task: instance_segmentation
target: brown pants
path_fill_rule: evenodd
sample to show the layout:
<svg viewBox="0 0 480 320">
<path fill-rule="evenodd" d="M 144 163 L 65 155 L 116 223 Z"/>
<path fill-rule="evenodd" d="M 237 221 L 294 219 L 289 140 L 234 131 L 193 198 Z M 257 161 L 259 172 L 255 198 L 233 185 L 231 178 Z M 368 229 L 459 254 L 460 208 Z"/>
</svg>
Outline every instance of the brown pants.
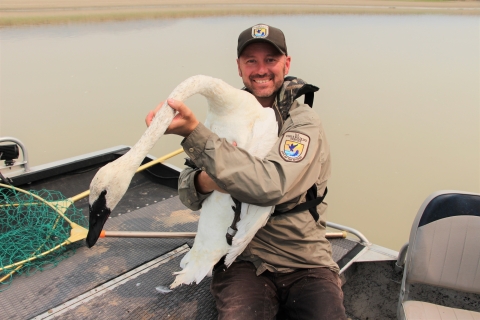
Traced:
<svg viewBox="0 0 480 320">
<path fill-rule="evenodd" d="M 216 301 L 219 319 L 240 319 L 244 320 L 251 319 L 326 319 L 331 320 L 346 319 L 345 310 L 343 304 L 343 293 L 338 275 L 327 268 L 300 269 L 290 273 L 274 273 L 266 271 L 257 277 L 256 270 L 253 264 L 249 262 L 235 262 L 228 268 L 222 265 L 216 269 L 212 278 L 211 291 Z"/>
</svg>

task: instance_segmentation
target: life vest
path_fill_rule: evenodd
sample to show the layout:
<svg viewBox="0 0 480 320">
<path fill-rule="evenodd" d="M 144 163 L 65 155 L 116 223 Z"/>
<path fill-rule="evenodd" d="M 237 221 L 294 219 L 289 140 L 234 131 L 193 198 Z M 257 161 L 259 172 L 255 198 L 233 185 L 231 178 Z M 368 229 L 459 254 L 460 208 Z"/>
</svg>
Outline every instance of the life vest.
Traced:
<svg viewBox="0 0 480 320">
<path fill-rule="evenodd" d="M 320 89 L 313 85 L 307 83 L 301 79 L 293 76 L 289 76 L 284 78 L 284 83 L 281 89 L 277 95 L 277 98 L 275 102 L 281 115 L 282 119 L 280 122 L 277 116 L 277 121 L 279 125 L 279 133 L 281 130 L 281 126 L 286 119 L 287 119 L 290 108 L 295 100 L 304 95 L 304 103 L 313 108 L 314 97 L 314 93 Z M 272 214 L 272 216 L 277 216 L 283 214 L 300 212 L 308 209 L 313 218 L 317 222 L 319 218 L 319 215 L 316 208 L 324 199 L 327 194 L 328 190 L 326 187 L 323 196 L 319 197 L 317 195 L 317 187 L 315 183 L 313 186 L 307 190 L 306 197 L 306 202 L 302 203 L 287 211 L 283 212 L 275 210 Z"/>
</svg>

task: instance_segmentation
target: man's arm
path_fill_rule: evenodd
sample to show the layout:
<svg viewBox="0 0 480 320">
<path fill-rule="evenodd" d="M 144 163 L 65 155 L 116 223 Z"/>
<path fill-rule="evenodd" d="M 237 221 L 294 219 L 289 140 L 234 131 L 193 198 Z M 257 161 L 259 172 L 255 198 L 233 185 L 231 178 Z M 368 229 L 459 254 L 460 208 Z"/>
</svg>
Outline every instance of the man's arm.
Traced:
<svg viewBox="0 0 480 320">
<path fill-rule="evenodd" d="M 166 133 L 173 133 L 186 137 L 182 143 L 185 151 L 196 165 L 208 174 L 196 174 L 186 180 L 192 183 L 189 188 L 195 188 L 195 182 L 200 190 L 204 179 L 210 178 L 219 188 L 224 190 L 240 201 L 263 206 L 274 205 L 293 199 L 306 192 L 318 179 L 322 181 L 328 179 L 329 173 L 329 165 L 324 177 L 319 177 L 322 165 L 329 160 L 329 152 L 318 115 L 306 105 L 301 106 L 290 112 L 291 116 L 285 123 L 283 133 L 265 159 L 256 158 L 244 150 L 230 145 L 226 140 L 219 137 L 197 121 L 192 112 L 181 101 L 169 101 L 169 105 L 179 112 Z M 296 133 L 308 137 L 308 143 L 303 144 L 303 158 L 299 161 L 290 161 L 281 155 L 284 148 L 285 134 Z M 198 195 L 190 199 L 192 203 L 203 197 Z M 212 188 L 210 183 L 210 188 L 201 189 L 208 192 Z"/>
<path fill-rule="evenodd" d="M 179 197 L 182 203 L 190 209 L 194 211 L 201 209 L 203 201 L 209 196 L 211 192 L 205 193 L 198 192 L 194 179 L 199 175 L 201 171 L 190 168 L 185 168 L 180 174 L 178 184 L 178 189 Z"/>
<path fill-rule="evenodd" d="M 192 210 L 197 210 L 201 209 L 203 201 L 215 190 L 225 193 L 225 191 L 219 188 L 211 178 L 203 171 L 197 170 L 190 168 L 186 168 L 180 173 L 178 185 L 179 198 L 183 204 Z"/>
<path fill-rule="evenodd" d="M 307 106 L 301 106 L 291 112 L 291 116 L 286 122 L 281 136 L 264 160 L 251 155 L 241 148 L 235 148 L 219 137 L 201 124 L 182 142 L 182 146 L 195 164 L 208 174 L 216 184 L 240 201 L 263 206 L 274 205 L 288 201 L 302 195 L 318 180 L 322 182 L 327 180 L 329 176 L 329 152 L 318 115 Z M 288 144 L 287 136 L 293 133 L 308 140 Z M 288 145 L 300 152 L 296 156 L 286 157 L 282 153 Z M 323 164 L 327 164 L 324 171 L 322 168 Z"/>
</svg>

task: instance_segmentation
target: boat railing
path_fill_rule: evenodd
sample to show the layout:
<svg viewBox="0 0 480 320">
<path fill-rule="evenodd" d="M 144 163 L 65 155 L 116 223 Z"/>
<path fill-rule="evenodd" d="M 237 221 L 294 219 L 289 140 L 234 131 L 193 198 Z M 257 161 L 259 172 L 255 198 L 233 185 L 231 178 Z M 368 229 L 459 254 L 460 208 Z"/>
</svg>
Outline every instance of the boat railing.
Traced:
<svg viewBox="0 0 480 320">
<path fill-rule="evenodd" d="M 397 260 L 395 264 L 395 271 L 397 271 L 399 273 L 404 270 L 403 269 L 405 264 L 406 255 L 408 250 L 409 242 L 406 242 L 402 247 L 400 250 Z"/>
<path fill-rule="evenodd" d="M 23 168 L 24 172 L 29 172 L 30 170 L 28 159 L 28 152 L 25 145 L 18 139 L 13 137 L 0 137 L 0 143 L 8 142 L 12 142 L 19 146 L 21 150 L 22 154 L 22 161 L 19 162 L 17 161 L 1 167 L 0 168 L 1 169 L 16 167 Z"/>
<path fill-rule="evenodd" d="M 327 221 L 327 226 L 335 229 L 340 230 L 346 231 L 356 236 L 361 242 L 363 244 L 367 246 L 371 245 L 371 242 L 359 231 L 355 229 L 339 224 Z"/>
</svg>

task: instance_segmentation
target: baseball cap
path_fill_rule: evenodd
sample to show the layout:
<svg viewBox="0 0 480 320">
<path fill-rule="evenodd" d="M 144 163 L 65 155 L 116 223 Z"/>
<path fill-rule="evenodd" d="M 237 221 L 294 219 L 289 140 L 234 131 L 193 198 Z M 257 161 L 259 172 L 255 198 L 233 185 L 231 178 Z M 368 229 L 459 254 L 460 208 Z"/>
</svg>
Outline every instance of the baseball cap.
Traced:
<svg viewBox="0 0 480 320">
<path fill-rule="evenodd" d="M 239 36 L 238 40 L 237 53 L 237 57 L 239 57 L 246 46 L 252 43 L 257 42 L 266 42 L 270 43 L 274 46 L 283 54 L 287 55 L 287 48 L 284 34 L 280 29 L 264 24 L 258 24 L 254 26 L 243 31 Z"/>
</svg>

